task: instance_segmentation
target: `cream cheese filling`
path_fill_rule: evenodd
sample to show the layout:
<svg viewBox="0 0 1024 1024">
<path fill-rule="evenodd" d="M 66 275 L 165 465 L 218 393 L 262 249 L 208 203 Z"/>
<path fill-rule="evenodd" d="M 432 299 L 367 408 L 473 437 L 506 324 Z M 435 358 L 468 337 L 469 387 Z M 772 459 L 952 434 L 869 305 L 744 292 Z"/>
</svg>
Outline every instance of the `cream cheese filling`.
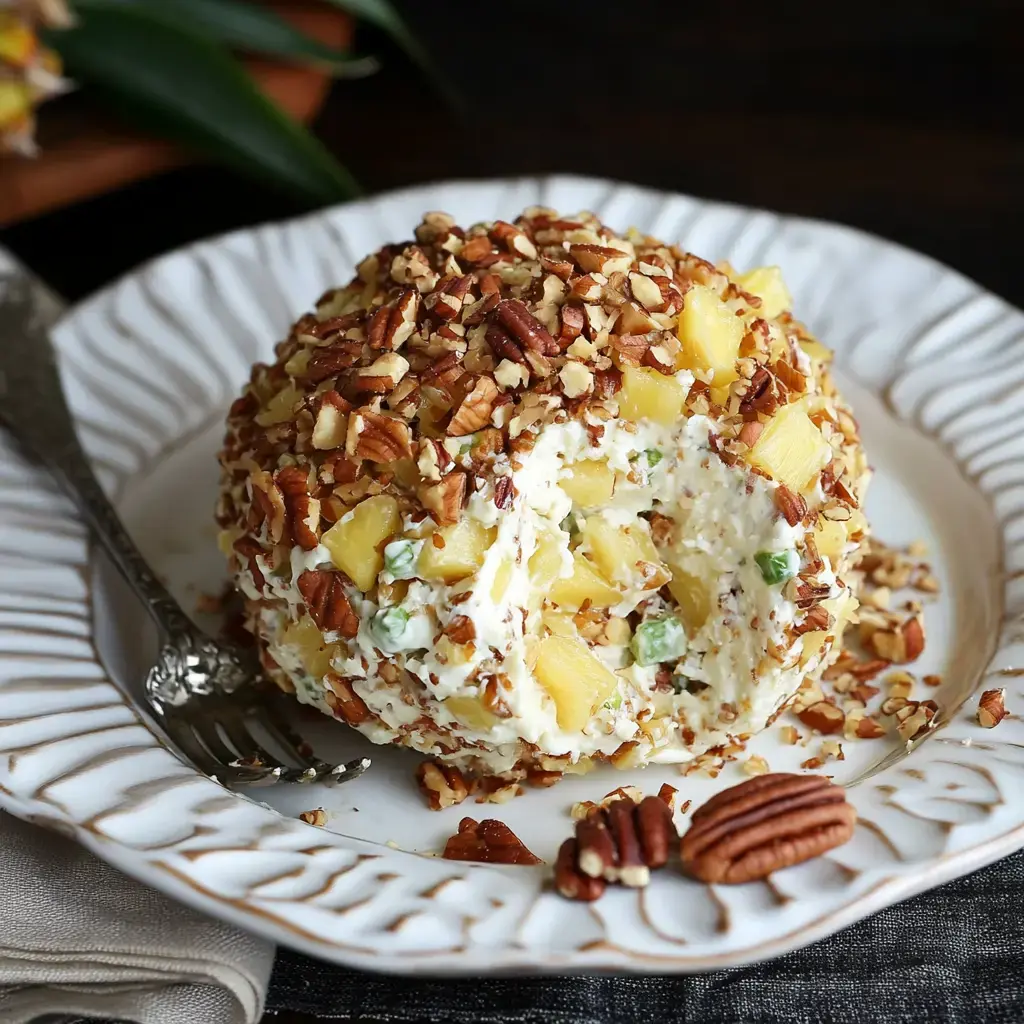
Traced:
<svg viewBox="0 0 1024 1024">
<path fill-rule="evenodd" d="M 378 742 L 403 737 L 424 752 L 438 752 L 446 733 L 473 745 L 472 756 L 496 772 L 512 767 L 522 740 L 553 756 L 611 755 L 627 740 L 637 741 L 636 762 L 683 762 L 732 736 L 756 732 L 817 665 L 819 654 L 801 664 L 802 642 L 786 639 L 797 610 L 780 585 L 767 585 L 753 556 L 762 551 L 784 551 L 798 546 L 805 528 L 789 526 L 774 508 L 775 483 L 720 461 L 708 444 L 715 422 L 695 415 L 672 425 L 604 421 L 600 435 L 575 420 L 544 425 L 533 448 L 508 467 L 518 498 L 507 512 L 496 509 L 492 484 L 473 494 L 464 514 L 497 532 L 479 570 L 471 578 L 450 585 L 434 580 L 413 580 L 400 604 L 408 623 L 399 640 L 384 644 L 373 623 L 382 607 L 354 591 L 351 596 L 361 624 L 354 642 L 327 635 L 341 649 L 331 663 L 380 720 L 363 729 Z M 656 511 L 678 522 L 671 541 L 657 546 L 662 560 L 699 581 L 710 597 L 711 614 L 691 636 L 675 676 L 681 682 L 668 692 L 655 681 L 659 666 L 635 664 L 627 644 L 594 645 L 592 652 L 618 676 L 617 692 L 601 705 L 580 732 L 560 729 L 555 702 L 530 669 L 532 651 L 543 632 L 543 595 L 530 577 L 529 562 L 542 535 L 560 538 L 563 578 L 572 575 L 571 533 L 561 525 L 577 513 L 560 483 L 581 460 L 603 460 L 616 474 L 614 494 L 603 508 L 585 513 L 617 526 L 647 524 L 638 514 Z M 298 698 L 329 712 L 323 682 L 306 674 L 301 651 L 282 639 L 302 600 L 293 582 L 302 571 L 331 562 L 322 546 L 310 553 L 294 549 L 288 574 L 265 573 L 271 593 L 283 603 L 262 609 L 261 625 L 272 656 L 295 683 Z M 472 725 L 446 701 L 480 696 L 480 677 L 497 672 L 509 679 L 502 695 L 510 716 Z M 647 615 L 671 610 L 659 596 L 635 581 L 621 581 L 622 598 L 609 612 L 623 618 L 643 608 Z M 476 632 L 470 653 L 437 640 L 455 616 L 467 616 Z M 416 683 L 388 682 L 379 674 L 383 654 L 406 671 Z M 833 598 L 844 594 L 827 564 L 819 578 L 831 584 Z M 507 584 L 497 601 L 493 594 L 498 573 L 507 573 Z"/>
</svg>

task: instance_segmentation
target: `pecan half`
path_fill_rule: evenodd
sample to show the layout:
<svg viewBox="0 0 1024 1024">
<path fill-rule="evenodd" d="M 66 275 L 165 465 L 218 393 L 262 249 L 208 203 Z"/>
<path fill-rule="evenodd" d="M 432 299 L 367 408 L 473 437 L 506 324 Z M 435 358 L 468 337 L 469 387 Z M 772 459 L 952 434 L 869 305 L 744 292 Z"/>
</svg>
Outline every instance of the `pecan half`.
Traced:
<svg viewBox="0 0 1024 1024">
<path fill-rule="evenodd" d="M 461 772 L 455 767 L 428 760 L 423 762 L 417 767 L 415 775 L 420 789 L 426 798 L 430 809 L 437 811 L 463 802 L 469 796 L 469 787 Z"/>
<path fill-rule="evenodd" d="M 351 454 L 379 463 L 388 463 L 412 457 L 412 436 L 410 426 L 403 420 L 364 408 L 351 415 L 346 448 Z"/>
<path fill-rule="evenodd" d="M 1005 688 L 985 690 L 980 698 L 977 715 L 978 723 L 984 728 L 995 728 L 1009 713 L 1005 706 Z"/>
<path fill-rule="evenodd" d="M 522 842 L 506 824 L 496 819 L 488 819 L 478 822 L 466 816 L 459 823 L 458 833 L 448 839 L 442 857 L 446 859 L 500 864 L 533 865 L 543 863 Z"/>
<path fill-rule="evenodd" d="M 767 877 L 771 872 L 809 860 L 843 844 L 852 836 L 856 815 L 842 788 L 821 777 L 778 773 L 754 777 L 716 795 L 693 814 L 689 830 L 680 843 L 684 868 L 691 876 L 708 883 L 737 884 Z"/>
<path fill-rule="evenodd" d="M 494 404 L 499 394 L 499 388 L 491 377 L 482 374 L 475 382 L 472 389 L 466 395 L 452 416 L 447 432 L 450 436 L 463 436 L 474 433 L 489 424 Z"/>
<path fill-rule="evenodd" d="M 616 799 L 603 810 L 597 809 L 576 824 L 579 871 L 590 877 L 599 877 L 631 887 L 642 887 L 648 884 L 651 870 L 666 865 L 673 844 L 678 837 L 672 822 L 672 814 L 665 802 L 654 795 L 637 804 L 630 798 Z"/>
<path fill-rule="evenodd" d="M 347 638 L 355 637 L 358 631 L 359 621 L 345 592 L 344 577 L 339 571 L 307 570 L 298 577 L 296 584 L 310 616 L 319 629 L 325 632 L 336 632 Z"/>
<path fill-rule="evenodd" d="M 607 884 L 603 877 L 592 877 L 583 873 L 578 866 L 578 841 L 571 837 L 563 842 L 559 849 L 555 865 L 554 880 L 556 889 L 565 899 L 592 902 L 598 899 L 604 894 Z"/>
<path fill-rule="evenodd" d="M 495 315 L 505 329 L 522 345 L 526 348 L 543 355 L 558 355 L 561 349 L 542 323 L 532 314 L 524 303 L 515 299 L 507 299 L 499 302 L 495 308 Z"/>
<path fill-rule="evenodd" d="M 558 849 L 558 857 L 555 861 L 555 887 L 561 895 L 568 899 L 580 900 L 590 903 L 602 897 L 608 884 L 601 878 L 594 878 L 582 872 L 578 865 L 579 841 L 569 838 Z"/>
</svg>

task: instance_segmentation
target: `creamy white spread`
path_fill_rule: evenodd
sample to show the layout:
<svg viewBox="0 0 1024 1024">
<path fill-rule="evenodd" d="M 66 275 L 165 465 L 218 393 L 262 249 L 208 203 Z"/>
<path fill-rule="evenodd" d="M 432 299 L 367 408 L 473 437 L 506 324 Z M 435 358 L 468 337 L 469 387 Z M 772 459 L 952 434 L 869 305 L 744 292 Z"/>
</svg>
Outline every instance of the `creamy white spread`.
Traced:
<svg viewBox="0 0 1024 1024">
<path fill-rule="evenodd" d="M 686 761 L 733 736 L 758 732 L 821 660 L 821 652 L 802 659 L 802 638 L 786 634 L 798 611 L 781 584 L 768 585 L 754 556 L 761 552 L 782 552 L 797 548 L 805 527 L 790 527 L 774 506 L 774 482 L 722 461 L 709 447 L 714 421 L 696 414 L 671 425 L 613 420 L 592 431 L 575 419 L 543 425 L 532 449 L 506 466 L 518 495 L 510 509 L 498 510 L 491 482 L 471 496 L 465 515 L 496 533 L 482 565 L 473 576 L 450 585 L 434 580 L 411 579 L 398 607 L 408 618 L 398 635 L 383 634 L 377 622 L 386 609 L 353 590 L 350 596 L 361 623 L 352 642 L 327 634 L 326 641 L 339 644 L 330 668 L 347 679 L 377 718 L 357 726 L 378 742 L 403 740 L 427 753 L 445 752 L 444 736 L 457 735 L 479 767 L 498 772 L 513 767 L 522 740 L 553 756 L 611 755 L 626 741 L 636 741 L 633 763 Z M 544 593 L 538 593 L 528 566 L 540 537 L 554 533 L 562 546 L 562 578 L 573 574 L 572 533 L 582 518 L 559 483 L 583 460 L 603 460 L 616 474 L 614 493 L 605 506 L 584 514 L 649 532 L 644 513 L 656 512 L 677 522 L 670 541 L 657 544 L 662 561 L 699 580 L 710 597 L 710 615 L 690 636 L 668 687 L 656 680 L 660 666 L 636 664 L 628 644 L 594 644 L 590 651 L 618 676 L 617 692 L 601 704 L 581 732 L 560 729 L 554 701 L 530 668 L 534 648 L 544 633 Z M 330 713 L 323 680 L 308 675 L 299 648 L 282 640 L 302 601 L 294 582 L 302 571 L 331 562 L 323 546 L 308 552 L 294 549 L 288 572 L 265 573 L 271 594 L 285 603 L 261 608 L 261 629 L 271 655 L 294 682 L 298 698 Z M 472 725 L 445 703 L 452 698 L 479 697 L 481 676 L 499 671 L 509 680 L 501 695 L 510 716 Z M 621 600 L 609 612 L 623 618 L 639 611 L 647 618 L 676 610 L 638 579 L 621 581 Z M 452 646 L 438 639 L 455 616 L 467 616 L 475 634 L 469 655 L 452 656 Z M 817 581 L 831 585 L 830 597 L 846 599 L 827 562 Z M 380 675 L 382 656 L 408 673 L 412 681 L 397 681 L 393 672 Z M 429 521 L 405 524 L 420 545 L 433 527 Z M 498 572 L 509 574 L 503 594 L 495 601 L 492 592 Z M 693 379 L 684 371 L 678 376 L 687 388 Z M 395 582 L 385 569 L 380 581 Z"/>
</svg>

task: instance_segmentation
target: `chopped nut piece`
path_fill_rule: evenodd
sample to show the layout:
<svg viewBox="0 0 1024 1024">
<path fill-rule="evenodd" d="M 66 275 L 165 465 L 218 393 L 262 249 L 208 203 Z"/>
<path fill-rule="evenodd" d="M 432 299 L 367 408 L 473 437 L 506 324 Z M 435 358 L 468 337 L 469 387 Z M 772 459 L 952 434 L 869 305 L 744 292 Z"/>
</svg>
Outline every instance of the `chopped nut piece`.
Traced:
<svg viewBox="0 0 1024 1024">
<path fill-rule="evenodd" d="M 864 717 L 857 722 L 855 733 L 858 738 L 865 739 L 882 738 L 885 734 L 885 729 L 877 720 L 871 717 Z"/>
<path fill-rule="evenodd" d="M 528 309 L 520 300 L 508 299 L 499 302 L 495 308 L 495 314 L 502 325 L 523 347 L 542 355 L 557 355 L 560 351 L 559 347 L 545 327 Z"/>
<path fill-rule="evenodd" d="M 350 427 L 346 450 L 351 446 L 350 453 L 377 463 L 387 463 L 413 457 L 410 426 L 402 419 L 362 409 L 350 416 Z"/>
<path fill-rule="evenodd" d="M 767 774 L 770 770 L 769 764 L 764 757 L 757 755 L 751 755 L 743 764 L 743 770 L 746 775 L 753 776 L 763 775 Z"/>
<path fill-rule="evenodd" d="M 324 808 L 320 807 L 302 812 L 298 816 L 300 820 L 310 825 L 323 828 L 326 824 L 327 818 Z"/>
<path fill-rule="evenodd" d="M 330 391 L 321 396 L 321 404 L 316 416 L 312 437 L 312 445 L 316 450 L 331 450 L 344 445 L 347 431 L 347 411 L 350 406 L 336 391 Z"/>
<path fill-rule="evenodd" d="M 461 772 L 456 767 L 432 761 L 423 761 L 416 770 L 416 777 L 420 790 L 426 798 L 430 809 L 437 811 L 463 802 L 469 796 L 469 788 Z"/>
<path fill-rule="evenodd" d="M 461 819 L 457 834 L 448 839 L 442 857 L 446 859 L 501 864 L 534 865 L 542 863 L 503 822 L 496 819 L 488 819 L 478 822 L 470 817 Z"/>
<path fill-rule="evenodd" d="M 420 488 L 418 492 L 420 500 L 425 508 L 433 513 L 440 525 L 453 524 L 459 521 L 467 494 L 468 478 L 464 472 L 457 471 L 448 474 L 438 483 Z"/>
<path fill-rule="evenodd" d="M 790 526 L 797 526 L 807 514 L 808 509 L 806 501 L 802 496 L 792 491 L 784 485 L 779 485 L 774 492 L 775 503 L 780 512 Z"/>
<path fill-rule="evenodd" d="M 465 397 L 454 414 L 448 428 L 447 433 L 453 436 L 462 436 L 474 433 L 489 423 L 494 404 L 499 392 L 494 380 L 487 376 L 480 376 L 475 382 L 473 388 Z"/>
<path fill-rule="evenodd" d="M 359 618 L 355 613 L 345 592 L 345 576 L 337 571 L 306 570 L 298 577 L 296 583 L 310 616 L 319 629 L 326 632 L 336 632 L 345 637 L 354 637 L 358 634 Z"/>
<path fill-rule="evenodd" d="M 870 635 L 867 644 L 878 657 L 897 664 L 909 663 L 917 659 L 924 649 L 925 639 L 922 619 L 918 614 L 904 621 L 901 626 L 892 630 L 878 629 Z"/>
<path fill-rule="evenodd" d="M 579 267 L 586 273 L 600 273 L 606 276 L 616 272 L 628 272 L 632 263 L 632 258 L 626 253 L 614 248 L 588 244 L 576 244 L 569 247 L 569 254 Z"/>
<path fill-rule="evenodd" d="M 559 378 L 563 387 L 563 393 L 570 398 L 576 398 L 592 390 L 594 378 L 592 372 L 582 364 L 577 362 L 567 362 L 559 372 Z"/>
<path fill-rule="evenodd" d="M 979 702 L 977 717 L 978 723 L 984 728 L 995 728 L 1009 713 L 1005 707 L 1005 688 L 984 690 Z"/>
<path fill-rule="evenodd" d="M 800 735 L 797 729 L 791 725 L 781 726 L 780 733 L 782 741 L 788 745 L 796 745 L 800 739 Z"/>
<path fill-rule="evenodd" d="M 364 392 L 385 393 L 392 392 L 409 370 L 409 364 L 406 359 L 394 352 L 388 352 L 378 357 L 370 366 L 363 369 L 352 377 L 352 386 L 357 391 Z"/>
<path fill-rule="evenodd" d="M 803 724 L 815 731 L 824 734 L 831 734 L 842 730 L 845 719 L 845 714 L 840 708 L 826 701 L 822 700 L 799 712 L 798 716 Z"/>
<path fill-rule="evenodd" d="M 513 390 L 517 388 L 526 386 L 529 382 L 530 372 L 527 367 L 509 359 L 502 359 L 494 372 L 495 379 L 500 386 L 506 390 Z"/>
</svg>

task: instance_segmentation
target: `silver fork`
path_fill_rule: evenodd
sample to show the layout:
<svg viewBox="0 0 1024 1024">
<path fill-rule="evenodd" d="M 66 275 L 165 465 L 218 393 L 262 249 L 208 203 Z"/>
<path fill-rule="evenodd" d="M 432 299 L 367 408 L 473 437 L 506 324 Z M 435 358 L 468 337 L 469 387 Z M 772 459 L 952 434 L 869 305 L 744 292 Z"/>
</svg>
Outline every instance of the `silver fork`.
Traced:
<svg viewBox="0 0 1024 1024">
<path fill-rule="evenodd" d="M 154 716 L 176 748 L 202 771 L 228 784 L 263 785 L 279 781 L 339 784 L 359 776 L 370 764 L 367 758 L 332 765 L 313 756 L 308 746 L 279 716 L 270 714 L 269 699 L 253 684 L 259 675 L 256 659 L 240 648 L 215 640 L 195 626 L 144 560 L 103 491 L 78 440 L 64 396 L 48 330 L 58 306 L 39 283 L 21 271 L 0 271 L 0 421 L 50 472 L 77 507 L 91 531 L 155 621 L 162 641 L 157 659 L 145 681 L 145 696 Z M 255 725 L 285 757 L 274 756 L 253 732 Z"/>
</svg>

